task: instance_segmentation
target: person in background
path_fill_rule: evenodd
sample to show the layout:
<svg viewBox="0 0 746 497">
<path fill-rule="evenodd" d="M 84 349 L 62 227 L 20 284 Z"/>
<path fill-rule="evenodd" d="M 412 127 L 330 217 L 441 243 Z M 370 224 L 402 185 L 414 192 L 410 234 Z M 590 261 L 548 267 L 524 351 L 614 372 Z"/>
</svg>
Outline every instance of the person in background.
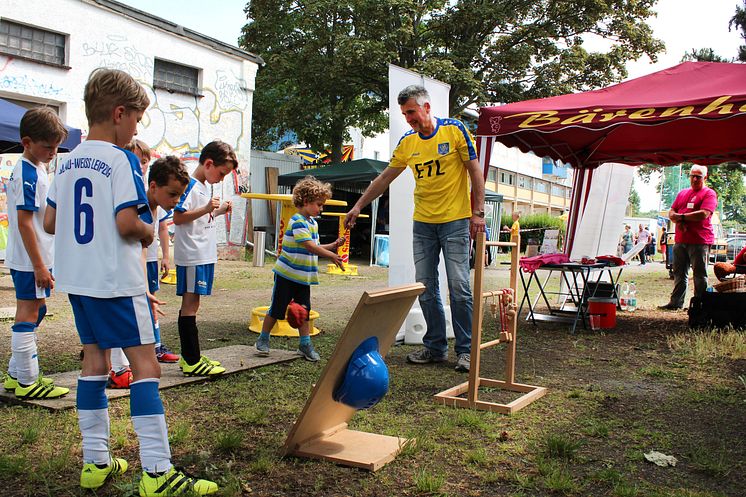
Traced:
<svg viewBox="0 0 746 497">
<path fill-rule="evenodd" d="M 695 296 L 700 296 L 706 292 L 707 284 L 706 260 L 709 247 L 714 241 L 714 234 L 711 222 L 711 217 L 717 206 L 717 194 L 706 186 L 707 167 L 694 164 L 689 173 L 690 187 L 679 192 L 669 212 L 669 219 L 676 223 L 673 259 L 674 286 L 668 303 L 658 307 L 664 310 L 676 310 L 684 307 L 689 268 L 691 265 L 694 275 Z"/>
<path fill-rule="evenodd" d="M 623 252 L 625 254 L 631 250 L 633 245 L 633 234 L 629 225 L 625 225 L 625 230 L 621 236 L 621 243 L 623 246 Z"/>
<path fill-rule="evenodd" d="M 43 220 L 47 206 L 46 197 L 49 186 L 47 164 L 55 157 L 59 144 L 67 138 L 68 132 L 52 108 L 36 108 L 26 112 L 20 121 L 20 136 L 24 151 L 13 170 L 8 183 L 7 193 L 8 211 L 8 238 L 5 264 L 9 268 L 15 289 L 16 303 L 14 324 L 11 328 L 11 356 L 4 384 L 5 390 L 14 392 L 16 397 L 24 399 L 49 399 L 58 398 L 68 393 L 68 388 L 55 386 L 51 379 L 43 377 L 40 373 L 37 344 L 37 330 L 46 314 L 46 300 L 54 286 L 54 278 L 52 274 L 54 238 L 43 230 Z"/>
<path fill-rule="evenodd" d="M 424 348 L 407 355 L 407 361 L 416 364 L 438 363 L 447 360 L 448 346 L 446 335 L 446 321 L 438 283 L 438 266 L 441 250 L 444 255 L 450 298 L 453 328 L 456 340 L 455 351 L 458 357 L 455 370 L 466 373 L 470 369 L 471 327 L 473 300 L 470 284 L 469 257 L 469 238 L 485 231 L 484 190 L 483 173 L 478 161 L 474 141 L 464 124 L 457 120 L 436 118 L 431 113 L 430 95 L 423 86 L 411 85 L 400 91 L 397 100 L 401 112 L 412 129 L 401 138 L 393 153 L 389 165 L 370 185 L 345 217 L 345 228 L 353 227 L 361 209 L 384 192 L 391 182 L 407 168 L 411 168 L 415 181 L 414 199 L 413 250 L 416 281 L 424 284 L 426 290 L 418 297 L 427 326 L 427 331 L 423 339 Z"/>
<path fill-rule="evenodd" d="M 647 228 L 640 224 L 639 225 L 639 230 L 637 235 L 637 239 L 636 243 L 644 245 L 644 248 L 640 251 L 639 255 L 640 265 L 646 265 L 647 246 L 650 241 L 650 234 Z"/>
<path fill-rule="evenodd" d="M 668 235 L 666 226 L 664 225 L 662 228 L 660 239 L 660 249 L 662 256 L 662 261 L 665 265 L 667 262 L 667 246 L 668 242 L 667 239 L 667 235 Z"/>
</svg>

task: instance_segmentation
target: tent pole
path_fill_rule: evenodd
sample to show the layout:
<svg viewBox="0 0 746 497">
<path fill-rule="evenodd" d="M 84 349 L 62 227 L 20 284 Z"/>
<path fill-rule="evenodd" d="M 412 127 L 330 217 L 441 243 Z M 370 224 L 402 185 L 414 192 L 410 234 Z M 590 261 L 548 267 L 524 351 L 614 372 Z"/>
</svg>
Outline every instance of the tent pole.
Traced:
<svg viewBox="0 0 746 497">
<path fill-rule="evenodd" d="M 372 216 L 371 223 L 371 228 L 370 251 L 370 257 L 369 266 L 373 266 L 373 261 L 375 241 L 376 226 L 377 220 L 377 215 L 380 196 L 372 201 L 371 206 L 372 211 L 371 212 Z"/>
</svg>

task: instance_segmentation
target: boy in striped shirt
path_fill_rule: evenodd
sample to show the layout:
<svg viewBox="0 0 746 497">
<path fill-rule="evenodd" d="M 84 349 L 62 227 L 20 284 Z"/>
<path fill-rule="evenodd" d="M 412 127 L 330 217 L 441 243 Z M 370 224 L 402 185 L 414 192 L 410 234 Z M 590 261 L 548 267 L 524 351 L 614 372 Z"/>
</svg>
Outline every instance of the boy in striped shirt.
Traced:
<svg viewBox="0 0 746 497">
<path fill-rule="evenodd" d="M 275 279 L 270 307 L 264 320 L 261 333 L 255 345 L 259 355 L 268 356 L 270 351 L 269 344 L 270 332 L 277 321 L 284 319 L 288 304 L 293 300 L 310 311 L 310 285 L 318 285 L 318 256 L 330 258 L 340 269 L 344 270 L 342 259 L 335 251 L 345 242 L 343 237 L 329 244 L 319 245 L 318 225 L 314 218 L 321 214 L 324 204 L 332 195 L 330 183 L 323 183 L 311 176 L 307 176 L 297 182 L 293 190 L 293 204 L 299 211 L 291 217 L 283 241 L 281 253 L 273 269 Z M 300 342 L 297 353 L 307 360 L 315 362 L 321 359 L 311 343 L 308 317 L 299 328 Z"/>
</svg>

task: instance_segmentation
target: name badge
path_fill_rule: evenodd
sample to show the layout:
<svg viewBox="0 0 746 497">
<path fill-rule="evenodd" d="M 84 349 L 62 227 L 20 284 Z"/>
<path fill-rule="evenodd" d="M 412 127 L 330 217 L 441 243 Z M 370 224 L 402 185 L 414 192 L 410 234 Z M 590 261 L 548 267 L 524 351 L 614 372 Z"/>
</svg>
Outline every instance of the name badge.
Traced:
<svg viewBox="0 0 746 497">
<path fill-rule="evenodd" d="M 694 209 L 694 204 L 693 202 L 689 202 L 687 205 L 687 209 Z"/>
</svg>

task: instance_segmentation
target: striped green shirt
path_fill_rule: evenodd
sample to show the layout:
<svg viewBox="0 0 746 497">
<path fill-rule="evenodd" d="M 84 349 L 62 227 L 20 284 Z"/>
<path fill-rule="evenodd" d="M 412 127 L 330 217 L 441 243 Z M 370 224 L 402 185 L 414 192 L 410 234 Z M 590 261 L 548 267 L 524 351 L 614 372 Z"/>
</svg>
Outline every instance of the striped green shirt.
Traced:
<svg viewBox="0 0 746 497">
<path fill-rule="evenodd" d="M 312 240 L 317 246 L 319 244 L 318 225 L 313 218 L 306 218 L 297 212 L 290 220 L 282 242 L 282 250 L 272 271 L 288 280 L 307 285 L 315 285 L 319 283 L 318 274 L 318 256 L 309 252 L 301 243 Z"/>
</svg>

